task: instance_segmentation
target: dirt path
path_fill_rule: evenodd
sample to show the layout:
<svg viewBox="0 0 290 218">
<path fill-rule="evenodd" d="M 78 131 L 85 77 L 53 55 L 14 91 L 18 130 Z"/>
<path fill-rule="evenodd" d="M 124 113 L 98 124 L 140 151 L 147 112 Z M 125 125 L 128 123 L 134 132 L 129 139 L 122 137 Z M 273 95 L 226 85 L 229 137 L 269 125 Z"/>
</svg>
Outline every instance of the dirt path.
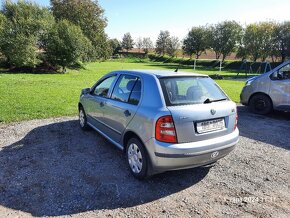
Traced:
<svg viewBox="0 0 290 218">
<path fill-rule="evenodd" d="M 218 217 L 231 216 L 290 217 L 290 121 L 289 114 L 275 114 L 267 117 L 250 114 L 245 107 L 239 107 L 239 127 L 241 134 L 240 141 L 236 149 L 228 156 L 220 161 L 213 167 L 200 168 L 164 173 L 153 177 L 146 181 L 138 181 L 132 177 L 127 167 L 122 153 L 102 137 L 94 131 L 82 132 L 75 117 L 28 121 L 0 126 L 0 217 L 53 216 L 71 215 L 75 217 L 105 216 L 122 217 Z"/>
</svg>

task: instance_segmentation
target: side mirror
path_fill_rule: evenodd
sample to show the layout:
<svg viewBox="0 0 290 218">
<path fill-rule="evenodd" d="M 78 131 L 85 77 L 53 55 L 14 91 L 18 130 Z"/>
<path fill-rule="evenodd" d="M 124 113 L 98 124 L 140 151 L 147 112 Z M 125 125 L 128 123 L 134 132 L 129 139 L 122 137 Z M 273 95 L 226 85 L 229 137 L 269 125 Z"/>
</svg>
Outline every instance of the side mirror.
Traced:
<svg viewBox="0 0 290 218">
<path fill-rule="evenodd" d="M 282 81 L 283 77 L 282 73 L 278 72 L 277 77 L 280 81 L 281 79 Z"/>
<path fill-rule="evenodd" d="M 90 88 L 84 88 L 86 89 L 82 89 L 81 93 L 82 95 L 89 94 L 91 90 Z"/>
<path fill-rule="evenodd" d="M 279 73 L 277 71 L 275 72 L 270 75 L 270 79 L 273 80 L 279 80 Z"/>
</svg>

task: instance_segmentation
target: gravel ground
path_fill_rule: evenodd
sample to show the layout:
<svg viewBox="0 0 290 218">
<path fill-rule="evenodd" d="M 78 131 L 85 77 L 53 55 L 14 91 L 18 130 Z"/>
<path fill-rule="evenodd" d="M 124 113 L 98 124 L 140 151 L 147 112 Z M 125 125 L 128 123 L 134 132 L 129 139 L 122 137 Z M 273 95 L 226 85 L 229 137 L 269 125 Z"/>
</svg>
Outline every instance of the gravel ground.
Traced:
<svg viewBox="0 0 290 218">
<path fill-rule="evenodd" d="M 229 216 L 260 217 L 290 217 L 290 118 L 289 114 L 276 113 L 268 117 L 251 114 L 246 107 L 239 106 L 239 128 L 241 133 L 240 142 L 232 153 L 211 167 L 203 167 L 187 170 L 169 172 L 157 175 L 145 181 L 139 181 L 133 178 L 128 169 L 122 152 L 94 131 L 82 132 L 78 126 L 77 117 L 66 117 L 53 119 L 35 120 L 5 125 L 0 125 L 0 217 L 62 216 L 85 217 L 221 217 Z"/>
</svg>

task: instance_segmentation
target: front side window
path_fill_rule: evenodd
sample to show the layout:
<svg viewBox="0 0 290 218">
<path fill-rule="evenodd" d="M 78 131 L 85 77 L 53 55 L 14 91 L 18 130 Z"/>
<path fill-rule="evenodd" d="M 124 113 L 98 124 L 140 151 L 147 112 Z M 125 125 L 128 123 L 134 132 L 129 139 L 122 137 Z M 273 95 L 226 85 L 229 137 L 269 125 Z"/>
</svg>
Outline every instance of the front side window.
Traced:
<svg viewBox="0 0 290 218">
<path fill-rule="evenodd" d="M 277 71 L 272 74 L 271 74 L 270 78 L 273 80 L 283 80 L 290 79 L 290 64 L 288 64 L 286 65 Z"/>
<path fill-rule="evenodd" d="M 166 102 L 168 106 L 174 105 L 198 104 L 213 101 L 225 100 L 228 99 L 222 90 L 218 87 L 214 81 L 207 77 L 169 77 L 167 78 L 161 78 L 160 80 L 163 92 Z"/>
<path fill-rule="evenodd" d="M 118 80 L 114 88 L 111 99 L 115 100 L 128 103 L 135 104 L 139 102 L 139 99 L 137 95 L 140 94 L 141 96 L 141 89 L 139 92 L 139 90 L 141 87 L 140 81 L 138 78 L 138 77 L 130 75 L 121 75 Z"/>
<path fill-rule="evenodd" d="M 115 80 L 116 79 L 116 75 L 109 77 L 105 79 L 100 83 L 96 86 L 93 92 L 93 94 L 101 97 L 108 97 L 109 92 L 110 88 Z"/>
</svg>

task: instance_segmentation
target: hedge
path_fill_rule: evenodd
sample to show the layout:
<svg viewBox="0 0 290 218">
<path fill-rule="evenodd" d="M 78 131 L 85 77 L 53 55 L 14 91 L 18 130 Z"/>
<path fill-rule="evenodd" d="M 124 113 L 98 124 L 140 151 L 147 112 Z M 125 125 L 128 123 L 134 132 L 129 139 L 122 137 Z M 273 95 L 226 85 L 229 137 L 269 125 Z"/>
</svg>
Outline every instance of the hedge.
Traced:
<svg viewBox="0 0 290 218">
<path fill-rule="evenodd" d="M 260 67 L 261 67 L 261 72 L 263 73 L 265 66 L 266 65 L 261 62 L 257 62 L 253 63 L 252 62 L 248 62 L 242 67 L 243 62 L 241 61 L 229 60 L 225 60 L 222 65 L 223 69 L 230 70 L 242 70 L 249 71 L 250 65 L 252 68 L 253 72 L 257 72 Z M 151 61 L 157 62 L 170 63 L 185 65 L 194 65 L 194 61 L 193 59 L 185 58 L 174 58 L 167 56 L 162 56 L 153 54 L 149 54 L 148 57 Z M 213 68 L 218 68 L 220 63 L 218 60 L 210 60 L 200 59 L 196 61 L 196 67 Z M 279 62 L 271 62 L 271 67 L 272 69 L 279 65 L 281 63 Z"/>
</svg>

